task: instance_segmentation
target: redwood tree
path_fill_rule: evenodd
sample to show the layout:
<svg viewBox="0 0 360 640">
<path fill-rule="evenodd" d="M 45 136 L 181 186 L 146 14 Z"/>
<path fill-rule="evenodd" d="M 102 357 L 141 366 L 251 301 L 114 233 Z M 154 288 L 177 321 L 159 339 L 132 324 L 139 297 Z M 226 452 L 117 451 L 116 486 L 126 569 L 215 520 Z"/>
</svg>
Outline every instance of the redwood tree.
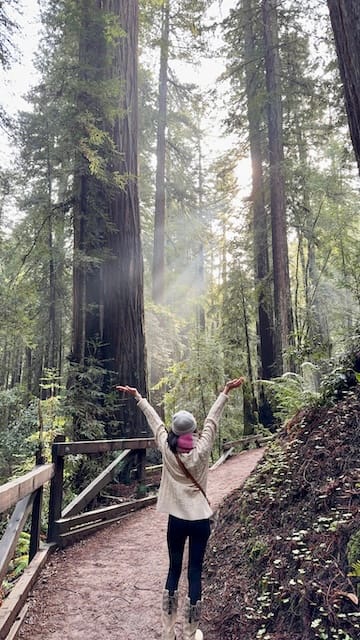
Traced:
<svg viewBox="0 0 360 640">
<path fill-rule="evenodd" d="M 275 328 L 275 341 L 276 371 L 278 375 L 283 373 L 284 369 L 289 368 L 289 362 L 286 354 L 290 345 L 292 330 L 292 322 L 288 254 L 284 170 L 284 158 L 282 121 L 280 73 L 280 60 L 278 44 L 277 9 L 277 0 L 263 0 L 262 7 L 264 30 L 265 58 L 268 122 L 269 155 L 270 175 L 270 197 L 272 240 Z"/>
<path fill-rule="evenodd" d="M 346 108 L 352 142 L 354 149 L 357 162 L 360 172 L 360 5 L 358 0 L 328 0 L 328 5 L 338 59 L 341 78 L 343 83 Z"/>
<path fill-rule="evenodd" d="M 259 378 L 270 379 L 274 371 L 273 322 L 273 308 L 271 292 L 269 290 L 270 275 L 268 238 L 269 228 L 268 214 L 265 206 L 264 179 L 264 137 L 263 114 L 264 105 L 261 97 L 263 93 L 263 75 L 260 76 L 258 60 L 259 52 L 256 40 L 256 25 L 254 26 L 256 15 L 254 4 L 251 0 L 244 0 L 243 8 L 244 53 L 247 105 L 247 111 L 249 126 L 249 139 L 252 170 L 252 191 L 251 196 L 253 213 L 254 261 L 258 312 L 257 327 L 259 339 Z"/>
<path fill-rule="evenodd" d="M 157 139 L 157 146 L 156 155 L 157 159 L 156 176 L 155 208 L 154 229 L 154 244 L 152 274 L 152 296 L 155 303 L 160 304 L 164 304 L 165 278 L 165 178 L 166 144 L 167 104 L 168 82 L 168 61 L 169 39 L 169 0 L 165 0 L 162 9 L 162 29 L 160 49 L 160 61 L 159 84 Z"/>
<path fill-rule="evenodd" d="M 140 233 L 137 175 L 137 140 L 138 136 L 137 73 L 138 0 L 82 0 L 80 4 L 80 76 L 77 100 L 79 135 L 75 182 L 77 205 L 74 214 L 73 342 L 72 361 L 86 371 L 95 364 L 105 372 L 99 377 L 104 398 L 116 382 L 137 386 L 142 394 L 146 393 L 143 287 L 143 266 Z M 144 423 L 136 410 L 135 404 L 123 401 L 117 408 L 115 423 L 120 426 L 110 432 L 115 435 L 133 435 L 144 428 Z"/>
</svg>

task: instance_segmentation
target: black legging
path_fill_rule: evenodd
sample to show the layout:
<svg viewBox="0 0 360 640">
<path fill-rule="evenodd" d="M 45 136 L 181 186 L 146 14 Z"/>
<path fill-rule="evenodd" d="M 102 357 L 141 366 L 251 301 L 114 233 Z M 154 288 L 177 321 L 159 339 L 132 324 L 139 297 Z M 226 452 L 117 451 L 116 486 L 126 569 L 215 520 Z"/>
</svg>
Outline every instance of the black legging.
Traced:
<svg viewBox="0 0 360 640">
<path fill-rule="evenodd" d="M 170 566 L 166 583 L 166 588 L 171 595 L 177 590 L 182 568 L 183 555 L 186 538 L 189 537 L 189 553 L 188 570 L 189 596 L 191 604 L 194 604 L 201 599 L 201 578 L 203 561 L 207 543 L 210 533 L 210 519 L 204 519 L 192 521 L 180 519 L 169 514 L 167 534 L 167 540 L 169 555 Z"/>
</svg>

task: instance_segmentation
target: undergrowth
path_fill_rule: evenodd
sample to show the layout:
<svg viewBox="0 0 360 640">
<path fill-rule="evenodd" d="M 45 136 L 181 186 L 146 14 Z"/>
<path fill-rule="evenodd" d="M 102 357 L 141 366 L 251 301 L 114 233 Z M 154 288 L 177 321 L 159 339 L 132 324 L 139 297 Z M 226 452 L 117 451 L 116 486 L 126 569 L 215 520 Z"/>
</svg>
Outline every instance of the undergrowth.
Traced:
<svg viewBox="0 0 360 640">
<path fill-rule="evenodd" d="M 205 567 L 205 609 L 210 611 L 211 627 L 216 628 L 217 638 L 251 640 L 358 640 L 360 635 L 359 587 L 360 561 L 360 481 L 359 458 L 360 432 L 360 391 L 357 385 L 343 393 L 341 401 L 301 411 L 283 429 L 243 488 L 236 491 L 226 500 L 220 511 Z"/>
</svg>

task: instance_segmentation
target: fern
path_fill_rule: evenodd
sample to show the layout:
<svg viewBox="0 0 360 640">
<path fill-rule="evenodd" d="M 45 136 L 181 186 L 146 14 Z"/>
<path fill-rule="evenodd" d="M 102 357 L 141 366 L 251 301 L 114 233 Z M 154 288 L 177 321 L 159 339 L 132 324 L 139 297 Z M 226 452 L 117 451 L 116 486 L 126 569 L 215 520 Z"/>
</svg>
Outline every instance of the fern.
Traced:
<svg viewBox="0 0 360 640">
<path fill-rule="evenodd" d="M 352 570 L 349 574 L 349 576 L 353 577 L 360 578 L 360 560 L 359 560 L 350 565 L 352 566 Z"/>
<path fill-rule="evenodd" d="M 10 581 L 14 580 L 20 576 L 28 565 L 29 559 L 29 558 L 28 554 L 24 554 L 16 557 L 13 561 L 10 566 L 10 572 L 8 576 Z"/>
<path fill-rule="evenodd" d="M 271 406 L 274 416 L 282 423 L 293 416 L 299 409 L 314 402 L 319 398 L 319 394 L 308 389 L 303 375 L 287 372 L 280 377 L 275 378 L 272 380 L 262 380 L 258 381 L 263 386 L 266 391 L 267 398 Z"/>
</svg>

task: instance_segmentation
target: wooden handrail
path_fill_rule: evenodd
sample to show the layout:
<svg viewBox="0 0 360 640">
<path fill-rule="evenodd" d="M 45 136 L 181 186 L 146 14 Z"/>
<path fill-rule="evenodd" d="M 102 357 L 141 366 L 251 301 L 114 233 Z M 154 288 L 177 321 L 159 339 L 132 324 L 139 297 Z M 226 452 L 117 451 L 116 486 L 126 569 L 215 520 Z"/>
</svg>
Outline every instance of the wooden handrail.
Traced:
<svg viewBox="0 0 360 640">
<path fill-rule="evenodd" d="M 52 546 L 46 546 L 37 552 L 32 562 L 26 568 L 13 589 L 3 602 L 0 608 L 0 640 L 8 639 L 10 631 L 12 633 L 13 628 L 22 609 L 25 603 L 29 593 L 36 580 L 38 575 L 48 558 L 52 549 Z"/>
<path fill-rule="evenodd" d="M 105 486 L 115 477 L 115 470 L 124 460 L 126 456 L 135 455 L 136 478 L 139 487 L 143 484 L 145 473 L 145 466 L 146 448 L 155 448 L 155 438 L 114 439 L 90 441 L 74 441 L 66 442 L 63 436 L 58 436 L 52 446 L 52 458 L 55 468 L 54 475 L 50 486 L 49 517 L 47 542 L 59 543 L 59 520 L 66 518 L 70 527 L 72 517 L 78 515 L 101 490 Z M 93 454 L 111 452 L 121 450 L 121 454 L 109 464 L 107 468 L 96 477 L 90 484 L 63 509 L 62 505 L 63 495 L 64 460 L 66 455 Z"/>
<path fill-rule="evenodd" d="M 25 497 L 38 489 L 51 479 L 54 473 L 54 465 L 50 463 L 51 464 L 40 465 L 36 466 L 33 470 L 16 479 L 10 481 L 5 484 L 0 486 L 0 513 L 9 509 Z"/>
<path fill-rule="evenodd" d="M 0 639 L 7 638 L 10 630 L 15 621 L 18 614 L 26 599 L 28 592 L 49 552 L 50 547 L 47 548 L 46 553 L 40 550 L 40 531 L 43 485 L 54 476 L 54 464 L 38 464 L 33 470 L 16 479 L 10 481 L 0 487 L 0 512 L 5 511 L 16 505 L 0 542 L 0 583 L 6 574 L 9 564 L 26 521 L 31 511 L 31 527 L 29 551 L 29 564 L 20 580 L 21 588 L 18 583 L 0 609 Z"/>
<path fill-rule="evenodd" d="M 252 442 L 256 442 L 261 444 L 265 444 L 267 442 L 271 441 L 275 437 L 274 435 L 268 436 L 264 436 L 260 434 L 253 434 L 255 435 L 247 436 L 243 437 L 235 441 L 224 442 L 222 447 L 224 452 L 232 448 L 243 444 L 247 444 Z"/>
<path fill-rule="evenodd" d="M 30 562 L 23 575 L 3 604 L 0 610 L 0 640 L 6 637 L 15 622 L 29 591 L 46 559 L 54 546 L 68 544 L 117 520 L 125 514 L 153 503 L 157 497 L 151 496 L 121 504 L 105 507 L 84 513 L 79 513 L 116 474 L 116 469 L 128 455 L 134 457 L 135 476 L 139 487 L 144 483 L 146 448 L 155 448 L 155 438 L 137 438 L 112 440 L 65 442 L 64 436 L 57 436 L 52 446 L 52 464 L 38 464 L 29 472 L 0 486 L 0 513 L 8 510 L 16 504 L 15 510 L 9 520 L 7 528 L 0 542 L 0 578 L 4 576 L 22 530 L 31 511 L 31 529 L 29 555 Z M 64 468 L 64 458 L 68 455 L 103 453 L 118 450 L 122 451 L 94 481 L 62 511 Z M 48 545 L 40 550 L 40 535 L 43 485 L 51 479 L 49 502 Z"/>
<path fill-rule="evenodd" d="M 57 456 L 98 453 L 103 452 L 109 452 L 118 450 L 131 449 L 131 450 L 138 449 L 155 448 L 155 442 L 154 438 L 132 438 L 130 439 L 98 440 L 90 441 L 75 441 L 54 443 L 53 447 L 54 447 Z"/>
</svg>

